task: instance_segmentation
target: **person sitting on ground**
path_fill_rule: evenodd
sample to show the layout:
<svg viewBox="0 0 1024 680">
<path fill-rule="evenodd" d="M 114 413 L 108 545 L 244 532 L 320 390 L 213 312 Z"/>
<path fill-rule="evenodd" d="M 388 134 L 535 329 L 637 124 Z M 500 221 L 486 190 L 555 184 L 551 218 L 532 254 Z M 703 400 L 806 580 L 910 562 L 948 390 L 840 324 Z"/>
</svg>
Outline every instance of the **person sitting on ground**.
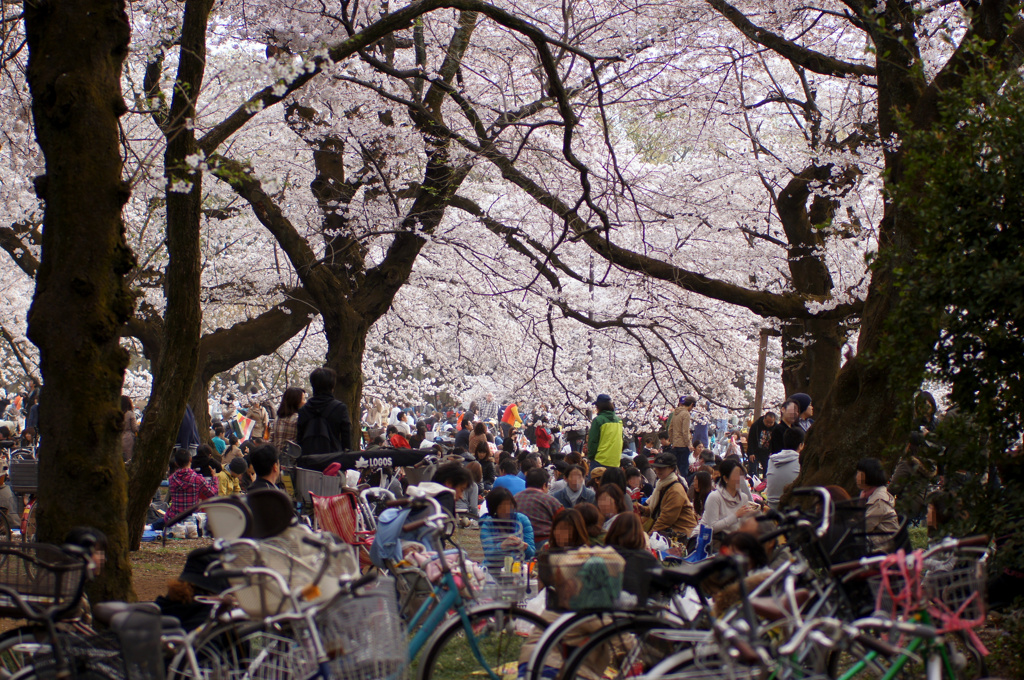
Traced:
<svg viewBox="0 0 1024 680">
<path fill-rule="evenodd" d="M 196 454 L 192 460 L 192 468 L 203 477 L 213 477 L 223 469 L 220 459 L 212 446 L 205 444 L 201 444 L 197 449 Z"/>
<path fill-rule="evenodd" d="M 607 532 L 613 520 L 618 514 L 631 511 L 626 506 L 625 499 L 625 495 L 616 484 L 605 484 L 599 489 L 596 495 L 596 504 L 601 514 L 602 520 L 602 531 Z"/>
<path fill-rule="evenodd" d="M 707 498 L 714 489 L 714 484 L 711 469 L 704 466 L 696 472 L 694 479 L 694 483 L 687 492 L 693 506 L 695 514 L 699 520 L 703 514 Z"/>
<path fill-rule="evenodd" d="M 718 467 L 720 474 L 717 489 L 708 496 L 700 524 L 711 527 L 715 533 L 726 533 L 736 531 L 745 517 L 759 512 L 760 508 L 745 491 L 741 482 L 745 475 L 745 468 L 736 460 L 724 460 Z"/>
<path fill-rule="evenodd" d="M 646 505 L 641 509 L 641 513 L 649 517 L 644 526 L 650 531 L 656 531 L 663 534 L 680 536 L 687 540 L 697 525 L 697 517 L 687 494 L 686 488 L 677 475 L 677 457 L 671 453 L 663 453 L 658 456 L 652 464 L 658 478 L 658 482 Z"/>
<path fill-rule="evenodd" d="M 892 548 L 892 540 L 899 528 L 899 521 L 895 506 L 895 499 L 887 488 L 888 478 L 879 460 L 875 458 L 862 458 L 856 465 L 856 484 L 860 492 L 860 498 L 864 500 L 866 509 L 865 516 L 865 527 L 871 549 L 879 552 L 889 552 Z"/>
<path fill-rule="evenodd" d="M 627 495 L 634 504 L 639 502 L 642 498 L 649 497 L 653 492 L 653 485 L 647 483 L 644 477 L 639 469 L 635 467 L 630 467 L 625 470 L 627 489 Z"/>
<path fill-rule="evenodd" d="M 591 545 L 601 545 L 604 543 L 605 533 L 603 526 L 604 521 L 600 511 L 597 506 L 592 503 L 586 502 L 582 502 L 575 505 L 573 509 L 577 510 L 580 514 L 584 521 Z"/>
<path fill-rule="evenodd" d="M 548 493 L 549 472 L 542 468 L 530 469 L 526 476 L 526 488 L 514 496 L 519 511 L 529 518 L 534 531 L 535 540 L 536 544 L 543 544 L 549 537 L 554 518 L 564 509 L 561 503 Z"/>
<path fill-rule="evenodd" d="M 543 465 L 542 461 L 539 455 L 535 454 L 527 454 L 520 457 L 519 461 L 520 471 L 518 475 L 525 483 L 526 475 L 531 469 L 540 469 Z"/>
<path fill-rule="evenodd" d="M 388 425 L 386 432 L 390 445 L 394 448 L 410 449 L 411 445 L 404 435 L 393 425 Z"/>
<path fill-rule="evenodd" d="M 214 435 L 211 441 L 219 454 L 223 457 L 224 454 L 227 449 L 227 441 L 224 437 L 225 432 L 223 425 L 219 424 L 213 427 Z"/>
<path fill-rule="evenodd" d="M 605 538 L 605 544 L 614 548 L 626 562 L 623 578 L 623 591 L 627 593 L 640 594 L 646 593 L 650 578 L 648 570 L 659 565 L 658 561 L 649 550 L 647 534 L 643 530 L 642 523 L 637 513 L 627 512 L 614 516 Z"/>
<path fill-rule="evenodd" d="M 439 466 L 435 472 L 431 481 L 447 488 L 450 492 L 442 493 L 434 497 L 452 518 L 456 517 L 457 500 L 462 498 L 471 486 L 475 486 L 470 472 L 460 462 L 448 462 Z"/>
<path fill-rule="evenodd" d="M 499 468 L 503 474 L 495 479 L 492 490 L 500 488 L 506 488 L 514 495 L 526 488 L 525 480 L 518 478 L 518 466 L 514 458 L 509 457 L 502 459 L 499 463 Z"/>
<path fill-rule="evenodd" d="M 238 494 L 242 494 L 242 490 L 239 479 L 247 472 L 247 466 L 245 460 L 241 458 L 235 458 L 223 469 L 217 473 L 218 487 L 218 495 L 223 496 Z"/>
<path fill-rule="evenodd" d="M 489 490 L 492 486 L 496 478 L 496 474 L 495 465 L 491 449 L 486 439 L 476 441 L 475 448 L 470 449 L 481 467 L 483 488 L 485 490 Z"/>
<path fill-rule="evenodd" d="M 226 452 L 222 455 L 222 465 L 227 465 L 233 458 L 242 458 L 243 454 L 240 447 L 238 438 L 234 433 L 228 436 Z"/>
<path fill-rule="evenodd" d="M 547 467 L 552 476 L 549 486 L 549 493 L 554 496 L 559 491 L 567 486 L 565 478 L 565 472 L 569 466 L 562 460 L 554 460 Z"/>
<path fill-rule="evenodd" d="M 466 517 L 471 520 L 479 520 L 479 496 L 483 486 L 482 466 L 476 460 L 466 463 L 464 467 L 470 474 L 472 481 L 462 496 L 456 499 L 456 509 L 457 513 L 465 513 Z"/>
<path fill-rule="evenodd" d="M 168 476 L 168 499 L 169 507 L 165 518 L 160 519 L 153 523 L 152 530 L 159 531 L 165 527 L 166 521 L 181 514 L 197 505 L 201 501 L 216 495 L 218 490 L 217 480 L 213 478 L 205 478 L 191 468 L 192 459 L 189 450 L 180 448 L 175 450 L 171 460 L 175 470 Z"/>
<path fill-rule="evenodd" d="M 588 546 L 591 541 L 582 515 L 575 509 L 563 510 L 554 519 L 551 529 L 551 533 L 546 547 L 548 550 L 569 549 Z"/>
<path fill-rule="evenodd" d="M 485 564 L 492 573 L 499 573 L 504 565 L 504 558 L 509 555 L 522 559 L 531 559 L 536 552 L 533 529 L 529 519 L 523 514 L 517 511 L 516 501 L 510 491 L 504 487 L 497 487 L 490 492 L 486 499 L 488 514 L 481 523 L 481 542 L 485 556 Z"/>
<path fill-rule="evenodd" d="M 155 602 L 164 616 L 171 616 L 178 619 L 184 631 L 191 631 L 207 621 L 213 605 L 195 601 L 195 595 L 218 595 L 230 587 L 228 580 L 222 577 L 212 578 L 206 575 L 206 571 L 220 556 L 220 552 L 211 546 L 193 550 L 189 553 L 181 573 L 177 579 L 168 582 L 166 594 L 158 596 Z"/>
<path fill-rule="evenodd" d="M 281 472 L 277 449 L 271 444 L 264 444 L 255 448 L 250 455 L 250 464 L 256 479 L 250 483 L 246 489 L 246 493 L 261 489 L 276 489 Z"/>
<path fill-rule="evenodd" d="M 603 487 L 609 484 L 617 486 L 624 495 L 626 510 L 633 511 L 633 504 L 628 492 L 628 488 L 624 471 L 622 467 L 606 468 L 601 478 L 601 486 Z"/>
<path fill-rule="evenodd" d="M 567 509 L 573 508 L 580 503 L 593 503 L 596 499 L 595 492 L 584 485 L 584 471 L 577 465 L 569 465 L 565 471 L 566 486 L 552 496 Z"/>
</svg>

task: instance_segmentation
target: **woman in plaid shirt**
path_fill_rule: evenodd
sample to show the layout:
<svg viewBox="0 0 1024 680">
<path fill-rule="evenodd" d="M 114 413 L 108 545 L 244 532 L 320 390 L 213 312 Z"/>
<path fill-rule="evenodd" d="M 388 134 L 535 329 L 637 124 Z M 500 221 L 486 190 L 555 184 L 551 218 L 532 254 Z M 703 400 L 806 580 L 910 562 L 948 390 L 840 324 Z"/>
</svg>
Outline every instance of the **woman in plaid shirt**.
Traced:
<svg viewBox="0 0 1024 680">
<path fill-rule="evenodd" d="M 298 412 L 305 403 L 305 392 L 302 388 L 294 387 L 288 387 L 282 397 L 281 403 L 277 411 L 277 417 L 273 424 L 271 442 L 280 454 L 286 453 L 288 441 L 296 442 L 297 430 Z"/>
</svg>

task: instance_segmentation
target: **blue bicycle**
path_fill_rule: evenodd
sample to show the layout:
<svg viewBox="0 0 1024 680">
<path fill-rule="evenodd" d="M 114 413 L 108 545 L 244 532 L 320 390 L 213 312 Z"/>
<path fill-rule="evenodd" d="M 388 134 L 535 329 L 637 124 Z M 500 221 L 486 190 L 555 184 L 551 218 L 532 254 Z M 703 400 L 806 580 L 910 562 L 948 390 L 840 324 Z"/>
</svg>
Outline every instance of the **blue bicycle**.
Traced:
<svg viewBox="0 0 1024 680">
<path fill-rule="evenodd" d="M 543 618 L 518 606 L 513 602 L 497 601 L 481 604 L 475 600 L 478 596 L 471 587 L 464 558 L 459 551 L 461 574 L 454 574 L 446 558 L 438 560 L 441 576 L 407 624 L 413 633 L 406 650 L 411 664 L 418 658 L 417 677 L 423 680 L 443 680 L 478 675 L 496 680 L 518 677 L 528 658 L 521 658 L 522 648 L 530 636 L 539 636 L 547 625 Z M 421 539 L 426 540 L 438 555 L 444 555 L 442 540 L 449 517 L 435 499 L 414 487 L 410 487 L 410 498 L 393 501 L 391 507 L 406 507 L 419 515 L 426 513 L 427 517 L 403 524 L 402 531 L 408 533 L 419 531 Z"/>
</svg>

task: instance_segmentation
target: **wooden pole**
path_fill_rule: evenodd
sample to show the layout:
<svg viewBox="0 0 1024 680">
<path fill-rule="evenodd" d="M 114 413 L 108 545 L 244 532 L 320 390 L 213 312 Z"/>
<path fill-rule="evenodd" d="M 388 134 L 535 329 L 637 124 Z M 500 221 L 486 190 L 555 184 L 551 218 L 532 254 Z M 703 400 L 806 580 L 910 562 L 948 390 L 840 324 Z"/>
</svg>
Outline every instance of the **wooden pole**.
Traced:
<svg viewBox="0 0 1024 680">
<path fill-rule="evenodd" d="M 760 337 L 757 374 L 756 380 L 753 422 L 756 422 L 761 417 L 764 392 L 764 387 L 768 338 L 771 333 L 771 329 L 762 328 L 760 332 Z"/>
</svg>

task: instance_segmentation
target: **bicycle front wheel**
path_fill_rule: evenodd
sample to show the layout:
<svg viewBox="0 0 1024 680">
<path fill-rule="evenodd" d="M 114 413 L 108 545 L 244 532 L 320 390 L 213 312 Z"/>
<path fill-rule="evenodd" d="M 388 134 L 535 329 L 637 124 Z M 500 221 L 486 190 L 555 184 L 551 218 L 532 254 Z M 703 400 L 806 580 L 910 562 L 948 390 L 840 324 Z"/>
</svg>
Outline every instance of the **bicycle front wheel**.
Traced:
<svg viewBox="0 0 1024 680">
<path fill-rule="evenodd" d="M 656 617 L 646 616 L 628 620 L 618 621 L 595 632 L 569 656 L 560 677 L 564 679 L 594 677 L 612 679 L 635 677 L 644 674 L 665 658 L 691 643 L 681 638 L 687 634 L 674 628 L 664 620 Z"/>
<path fill-rule="evenodd" d="M 180 650 L 170 663 L 167 673 L 168 680 L 203 680 L 207 678 L 259 680 L 304 680 L 317 672 L 317 663 L 308 646 L 302 643 L 303 631 L 292 627 L 260 622 L 244 622 L 214 629 L 196 641 L 192 648 L 194 659 L 189 658 L 189 648 Z"/>
<path fill-rule="evenodd" d="M 448 620 L 433 636 L 424 650 L 417 677 L 421 680 L 461 680 L 470 676 L 480 676 L 494 680 L 510 680 L 519 677 L 520 664 L 525 664 L 527 659 L 521 657 L 528 637 L 538 637 L 547 625 L 543 618 L 529 611 L 510 605 L 496 603 L 477 607 L 466 612 L 468 626 L 458 614 Z"/>
<path fill-rule="evenodd" d="M 0 680 L 9 680 L 20 671 L 32 663 L 32 655 L 27 649 L 25 645 L 39 643 L 49 643 L 49 636 L 44 626 L 26 626 L 12 630 L 0 635 Z"/>
</svg>

